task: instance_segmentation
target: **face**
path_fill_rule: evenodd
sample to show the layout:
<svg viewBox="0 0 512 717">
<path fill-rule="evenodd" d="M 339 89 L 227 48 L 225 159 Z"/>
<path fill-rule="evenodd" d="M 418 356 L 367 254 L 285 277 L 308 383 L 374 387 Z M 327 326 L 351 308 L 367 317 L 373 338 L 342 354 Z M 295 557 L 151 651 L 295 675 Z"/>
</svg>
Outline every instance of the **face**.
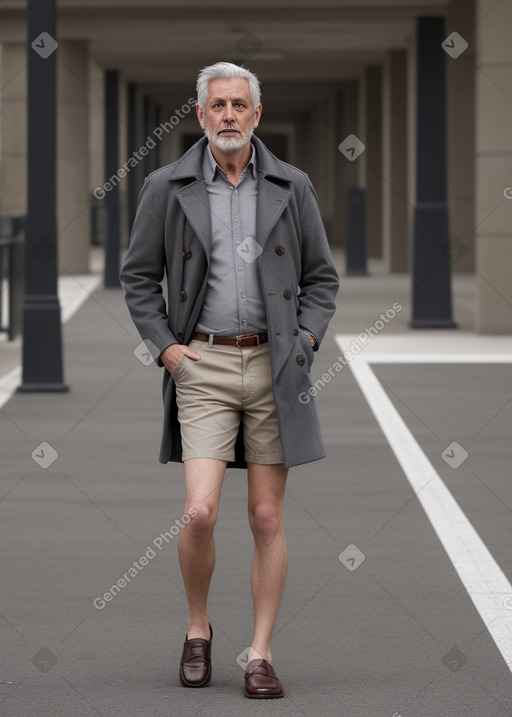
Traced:
<svg viewBox="0 0 512 717">
<path fill-rule="evenodd" d="M 228 79 L 218 78 L 210 81 L 204 110 L 196 104 L 197 115 L 201 126 L 210 142 L 223 153 L 228 155 L 236 152 L 243 148 L 249 141 L 254 128 L 258 126 L 262 108 L 261 104 L 254 108 L 251 97 L 248 80 L 241 78 Z"/>
</svg>

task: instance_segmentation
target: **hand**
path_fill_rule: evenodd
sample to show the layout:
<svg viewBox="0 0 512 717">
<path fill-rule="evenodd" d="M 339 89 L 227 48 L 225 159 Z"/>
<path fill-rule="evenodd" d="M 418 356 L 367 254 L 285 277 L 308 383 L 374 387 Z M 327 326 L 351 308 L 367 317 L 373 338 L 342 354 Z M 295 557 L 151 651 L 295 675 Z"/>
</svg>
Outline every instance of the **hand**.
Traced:
<svg viewBox="0 0 512 717">
<path fill-rule="evenodd" d="M 313 337 L 305 332 L 305 331 L 301 329 L 303 332 L 307 337 L 312 347 L 313 349 L 315 345 L 315 341 Z"/>
<path fill-rule="evenodd" d="M 161 360 L 168 371 L 172 375 L 177 366 L 185 355 L 186 356 L 194 360 L 200 360 L 200 355 L 190 349 L 187 345 L 177 344 L 172 344 L 165 349 L 160 356 Z"/>
</svg>

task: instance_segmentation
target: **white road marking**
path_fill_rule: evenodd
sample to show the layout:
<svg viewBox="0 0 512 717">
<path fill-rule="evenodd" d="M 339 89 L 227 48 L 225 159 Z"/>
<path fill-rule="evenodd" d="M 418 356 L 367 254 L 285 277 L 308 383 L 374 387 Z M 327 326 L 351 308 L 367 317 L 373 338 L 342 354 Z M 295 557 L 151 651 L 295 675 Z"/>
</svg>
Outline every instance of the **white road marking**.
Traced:
<svg viewBox="0 0 512 717">
<path fill-rule="evenodd" d="M 458 364 L 472 364 L 476 363 L 491 364 L 495 364 L 512 363 L 512 354 L 497 354 L 493 355 L 473 353 L 475 354 L 456 354 L 452 353 L 440 354 L 432 354 L 424 353 L 418 354 L 378 353 L 364 353 L 364 361 L 369 364 L 376 363 L 404 364 L 412 364 L 416 363 L 423 364 L 447 364 L 451 363 Z"/>
<path fill-rule="evenodd" d="M 94 274 L 74 277 L 63 276 L 59 277 L 58 286 L 58 290 L 61 307 L 61 317 L 62 323 L 67 322 L 79 309 L 101 282 L 101 276 Z M 0 377 L 0 408 L 2 408 L 12 396 L 22 381 L 22 375 L 21 366 L 16 366 L 7 373 Z"/>
<path fill-rule="evenodd" d="M 0 378 L 0 408 L 4 406 L 5 404 L 11 397 L 16 390 L 17 386 L 21 384 L 21 366 L 17 366 Z"/>
<path fill-rule="evenodd" d="M 474 605 L 510 670 L 512 671 L 512 610 L 505 607 L 512 607 L 512 586 L 497 563 L 424 453 L 391 401 L 369 364 L 370 361 L 384 363 L 510 363 L 512 358 L 509 354 L 493 355 L 489 353 L 446 354 L 368 353 L 362 351 L 349 362 L 353 374 L 408 480 Z M 337 335 L 336 340 L 341 350 L 350 345 L 351 337 Z"/>
</svg>

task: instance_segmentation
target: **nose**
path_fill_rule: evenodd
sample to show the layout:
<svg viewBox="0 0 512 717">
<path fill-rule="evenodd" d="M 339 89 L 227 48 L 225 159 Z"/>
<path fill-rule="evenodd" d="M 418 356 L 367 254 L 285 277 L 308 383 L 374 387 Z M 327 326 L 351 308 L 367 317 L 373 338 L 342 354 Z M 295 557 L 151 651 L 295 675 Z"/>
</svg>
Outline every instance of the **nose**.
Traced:
<svg viewBox="0 0 512 717">
<path fill-rule="evenodd" d="M 224 117 L 224 121 L 227 123 L 232 123 L 234 120 L 234 116 L 233 107 L 231 103 L 232 102 L 227 102 L 225 106 Z"/>
</svg>

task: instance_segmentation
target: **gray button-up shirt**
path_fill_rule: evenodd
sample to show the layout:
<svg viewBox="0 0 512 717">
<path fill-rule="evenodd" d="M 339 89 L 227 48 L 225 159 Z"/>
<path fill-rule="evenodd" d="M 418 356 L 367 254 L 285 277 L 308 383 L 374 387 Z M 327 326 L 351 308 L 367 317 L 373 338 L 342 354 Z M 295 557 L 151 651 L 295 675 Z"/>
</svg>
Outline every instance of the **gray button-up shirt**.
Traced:
<svg viewBox="0 0 512 717">
<path fill-rule="evenodd" d="M 253 145 L 250 161 L 244 170 L 236 187 L 232 185 L 225 172 L 216 162 L 209 145 L 206 146 L 203 162 L 203 174 L 209 200 L 212 227 L 210 264 L 204 302 L 195 329 L 201 332 L 227 336 L 266 331 L 267 327 L 265 304 L 257 272 L 256 260 L 262 250 L 255 238 L 258 177 L 256 170 L 255 150 Z"/>
</svg>

